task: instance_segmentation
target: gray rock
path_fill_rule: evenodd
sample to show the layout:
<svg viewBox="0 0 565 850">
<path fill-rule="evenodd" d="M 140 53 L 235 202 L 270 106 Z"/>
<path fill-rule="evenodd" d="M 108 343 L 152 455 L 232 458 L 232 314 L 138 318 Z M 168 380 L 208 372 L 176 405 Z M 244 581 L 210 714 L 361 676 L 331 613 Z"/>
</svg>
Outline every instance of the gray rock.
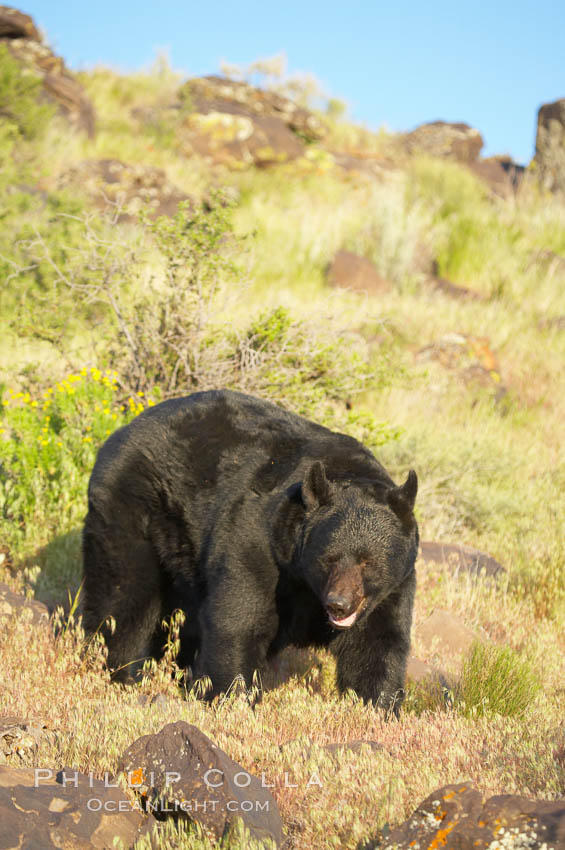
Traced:
<svg viewBox="0 0 565 850">
<path fill-rule="evenodd" d="M 548 802 L 511 795 L 494 796 L 485 801 L 480 792 L 472 787 L 470 781 L 459 784 L 446 786 L 435 791 L 424 800 L 405 823 L 392 830 L 378 846 L 383 850 L 411 850 L 440 847 L 444 850 L 484 850 L 498 848 L 512 850 L 534 850 L 543 848 L 556 850 L 565 846 L 565 801 Z"/>
</svg>

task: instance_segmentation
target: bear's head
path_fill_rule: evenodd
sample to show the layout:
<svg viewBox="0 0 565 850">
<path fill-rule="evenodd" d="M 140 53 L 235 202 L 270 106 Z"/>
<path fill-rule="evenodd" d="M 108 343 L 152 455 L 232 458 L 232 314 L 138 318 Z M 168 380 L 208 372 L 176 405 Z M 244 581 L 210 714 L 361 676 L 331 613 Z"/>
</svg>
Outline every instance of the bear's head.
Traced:
<svg viewBox="0 0 565 850">
<path fill-rule="evenodd" d="M 314 461 L 305 472 L 301 487 L 301 496 L 304 508 L 304 519 L 297 566 L 324 606 L 330 623 L 334 629 L 347 629 L 366 619 L 373 610 L 400 585 L 413 569 L 418 539 L 413 509 L 417 491 L 417 477 L 413 469 L 402 486 L 388 486 L 381 480 L 360 479 L 333 481 L 328 480 L 323 462 Z"/>
</svg>

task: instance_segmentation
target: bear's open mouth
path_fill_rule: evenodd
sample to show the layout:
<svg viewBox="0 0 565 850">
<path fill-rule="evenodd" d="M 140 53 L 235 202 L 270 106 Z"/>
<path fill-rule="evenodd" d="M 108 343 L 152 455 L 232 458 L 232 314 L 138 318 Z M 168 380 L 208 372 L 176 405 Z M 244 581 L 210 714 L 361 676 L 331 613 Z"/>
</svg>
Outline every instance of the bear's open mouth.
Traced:
<svg viewBox="0 0 565 850">
<path fill-rule="evenodd" d="M 328 616 L 331 624 L 336 628 L 344 629 L 349 628 L 354 624 L 365 606 L 365 599 L 362 600 L 357 609 L 349 615 L 343 618 L 337 618 L 328 611 Z"/>
</svg>

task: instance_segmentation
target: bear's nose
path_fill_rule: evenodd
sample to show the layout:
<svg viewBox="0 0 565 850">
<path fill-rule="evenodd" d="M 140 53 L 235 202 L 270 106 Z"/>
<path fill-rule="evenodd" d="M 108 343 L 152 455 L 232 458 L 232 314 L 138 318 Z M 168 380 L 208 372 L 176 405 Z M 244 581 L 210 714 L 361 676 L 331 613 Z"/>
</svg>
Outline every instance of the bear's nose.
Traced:
<svg viewBox="0 0 565 850">
<path fill-rule="evenodd" d="M 352 599 L 336 591 L 330 591 L 326 598 L 326 608 L 336 619 L 340 619 L 350 614 L 353 606 Z"/>
</svg>

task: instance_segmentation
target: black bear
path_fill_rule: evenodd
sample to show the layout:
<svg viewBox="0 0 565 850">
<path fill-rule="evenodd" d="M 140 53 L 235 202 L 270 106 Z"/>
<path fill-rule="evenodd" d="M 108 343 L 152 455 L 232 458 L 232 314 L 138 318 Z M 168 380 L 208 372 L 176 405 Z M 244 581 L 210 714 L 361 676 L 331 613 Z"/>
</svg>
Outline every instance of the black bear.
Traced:
<svg viewBox="0 0 565 850">
<path fill-rule="evenodd" d="M 211 695 L 226 691 L 240 673 L 249 685 L 255 670 L 261 670 L 268 658 L 285 646 L 328 646 L 337 658 L 337 685 L 396 713 L 402 701 L 412 616 L 418 532 L 413 510 L 418 485 L 413 470 L 403 485 L 397 487 L 369 450 L 353 438 L 332 431 L 260 399 L 232 391 L 210 391 L 166 401 L 144 411 L 128 425 L 114 432 L 100 449 L 89 484 L 88 511 L 83 536 L 84 570 L 83 610 L 86 632 L 103 631 L 108 649 L 108 664 L 117 680 L 127 680 L 146 657 L 159 655 L 164 641 L 161 621 L 178 608 L 186 613 L 178 662 L 197 677 L 208 676 L 212 683 Z"/>
</svg>

